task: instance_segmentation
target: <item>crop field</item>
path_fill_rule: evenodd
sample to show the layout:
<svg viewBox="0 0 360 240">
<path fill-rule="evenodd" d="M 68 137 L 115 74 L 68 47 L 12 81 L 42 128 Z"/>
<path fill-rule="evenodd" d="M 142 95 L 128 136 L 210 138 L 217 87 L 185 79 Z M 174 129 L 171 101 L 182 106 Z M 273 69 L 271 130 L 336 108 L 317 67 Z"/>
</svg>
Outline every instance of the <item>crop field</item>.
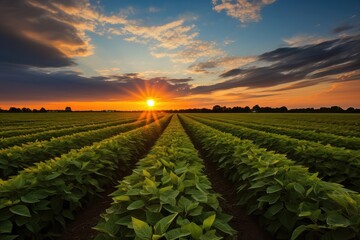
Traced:
<svg viewBox="0 0 360 240">
<path fill-rule="evenodd" d="M 50 113 L 0 113 L 0 240 L 24 239 L 88 239 L 105 240 L 116 239 L 163 240 L 185 239 L 204 240 L 227 239 L 262 240 L 280 239 L 333 240 L 360 239 L 360 114 L 320 114 L 202 113 L 169 114 L 156 112 L 128 113 L 95 112 L 91 113 Z"/>
</svg>

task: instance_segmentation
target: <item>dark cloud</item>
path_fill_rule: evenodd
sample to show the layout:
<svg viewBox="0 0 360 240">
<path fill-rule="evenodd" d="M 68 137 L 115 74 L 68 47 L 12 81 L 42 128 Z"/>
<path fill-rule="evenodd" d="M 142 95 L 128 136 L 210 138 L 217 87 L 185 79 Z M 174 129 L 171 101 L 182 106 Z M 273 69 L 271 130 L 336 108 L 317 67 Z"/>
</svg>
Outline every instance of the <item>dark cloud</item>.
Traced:
<svg viewBox="0 0 360 240">
<path fill-rule="evenodd" d="M 19 66 L 18 65 L 2 64 L 0 67 L 0 101 L 110 101 L 133 100 L 140 100 L 144 94 L 155 94 L 160 91 L 160 97 L 165 97 L 169 96 L 173 97 L 186 95 L 189 91 L 190 85 L 186 83 L 182 83 L 176 84 L 176 79 L 161 78 L 143 79 L 134 74 L 105 77 L 84 77 L 75 72 L 68 71 L 54 72 L 46 72 Z"/>
<path fill-rule="evenodd" d="M 234 69 L 230 70 L 220 75 L 221 78 L 225 78 L 233 76 L 239 75 L 244 72 L 246 72 L 242 69 Z"/>
<path fill-rule="evenodd" d="M 0 25 L 0 62 L 27 65 L 39 67 L 58 67 L 69 66 L 74 64 L 72 60 L 64 55 L 64 54 L 54 47 L 48 46 L 39 42 L 26 38 L 13 30 L 14 29 L 4 29 L 4 27 Z"/>
<path fill-rule="evenodd" d="M 264 65 L 259 67 L 233 69 L 220 75 L 221 78 L 231 78 L 222 82 L 207 86 L 200 86 L 192 89 L 192 93 L 207 93 L 218 90 L 222 90 L 239 87 L 256 88 L 276 86 L 285 83 L 290 83 L 304 80 L 311 81 L 311 83 L 307 82 L 306 86 L 314 85 L 322 81 L 321 78 L 327 78 L 327 82 L 336 81 L 346 81 L 347 77 L 341 77 L 341 74 L 345 76 L 350 74 L 354 71 L 360 70 L 360 35 L 355 36 L 350 36 L 322 42 L 322 43 L 300 47 L 293 47 L 281 48 L 263 54 L 258 57 L 258 65 Z M 292 87 L 305 87 L 302 83 Z"/>
<path fill-rule="evenodd" d="M 348 24 L 349 23 L 345 23 L 333 29 L 332 32 L 336 34 L 342 32 L 350 30 L 354 28 L 356 26 L 352 25 Z"/>
<path fill-rule="evenodd" d="M 273 96 L 280 95 L 278 94 L 256 94 L 240 93 L 230 93 L 223 95 L 226 96 L 231 96 L 238 97 L 242 99 L 259 98 Z"/>
<path fill-rule="evenodd" d="M 167 81 L 171 82 L 169 83 L 177 84 L 181 84 L 190 82 L 194 80 L 195 79 L 189 78 L 185 78 L 183 79 L 168 79 Z"/>
<path fill-rule="evenodd" d="M 92 28 L 91 21 L 80 16 L 76 16 L 72 13 L 76 10 L 84 9 L 88 8 L 87 1 L 83 0 L 74 0 L 58 1 L 50 0 L 46 1 L 40 0 L 1 0 L 0 5 L 0 61 L 15 64 L 22 64 L 39 67 L 59 67 L 73 65 L 72 57 L 79 56 L 85 56 L 91 54 L 92 47 L 89 43 L 89 39 L 85 36 L 84 31 Z M 90 16 L 85 18 L 89 19 Z"/>
</svg>

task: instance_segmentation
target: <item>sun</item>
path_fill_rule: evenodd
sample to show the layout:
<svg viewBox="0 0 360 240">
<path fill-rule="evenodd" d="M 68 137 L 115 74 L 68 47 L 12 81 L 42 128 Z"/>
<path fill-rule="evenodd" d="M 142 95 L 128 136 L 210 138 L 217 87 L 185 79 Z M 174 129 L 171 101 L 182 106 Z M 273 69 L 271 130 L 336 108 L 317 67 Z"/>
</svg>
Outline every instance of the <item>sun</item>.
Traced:
<svg viewBox="0 0 360 240">
<path fill-rule="evenodd" d="M 147 106 L 149 107 L 153 107 L 155 105 L 155 101 L 152 99 L 148 99 L 147 102 Z"/>
</svg>

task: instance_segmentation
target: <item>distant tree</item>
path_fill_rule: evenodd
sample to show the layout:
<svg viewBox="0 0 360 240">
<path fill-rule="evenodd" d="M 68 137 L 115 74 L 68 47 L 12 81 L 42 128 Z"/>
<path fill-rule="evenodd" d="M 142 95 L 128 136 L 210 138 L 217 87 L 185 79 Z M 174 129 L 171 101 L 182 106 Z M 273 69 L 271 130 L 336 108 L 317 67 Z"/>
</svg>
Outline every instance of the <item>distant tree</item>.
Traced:
<svg viewBox="0 0 360 240">
<path fill-rule="evenodd" d="M 330 111 L 335 113 L 339 113 L 344 111 L 341 107 L 337 106 L 332 106 L 330 109 Z"/>
<path fill-rule="evenodd" d="M 8 111 L 8 112 L 12 112 L 14 113 L 17 112 L 15 113 L 21 112 L 21 109 L 19 108 L 14 107 L 10 107 Z"/>
<path fill-rule="evenodd" d="M 355 112 L 355 109 L 352 107 L 348 107 L 350 108 L 347 108 L 346 112 L 353 113 Z"/>
<path fill-rule="evenodd" d="M 259 112 L 261 108 L 260 107 L 259 105 L 255 105 L 254 107 L 253 105 L 252 111 L 255 112 Z"/>
<path fill-rule="evenodd" d="M 251 112 L 251 110 L 249 106 L 247 106 L 244 108 L 244 112 Z"/>
<path fill-rule="evenodd" d="M 30 108 L 23 107 L 21 110 L 23 111 L 21 112 L 32 112 Z"/>
<path fill-rule="evenodd" d="M 217 105 L 213 106 L 213 111 L 216 112 L 221 112 L 222 111 L 222 107 L 220 105 Z"/>
<path fill-rule="evenodd" d="M 280 112 L 287 112 L 288 110 L 286 106 L 281 106 L 283 107 L 280 107 L 279 111 L 280 109 Z"/>
<path fill-rule="evenodd" d="M 39 112 L 43 112 L 41 113 L 46 112 L 48 111 L 46 109 L 42 107 Z"/>
<path fill-rule="evenodd" d="M 67 106 L 65 109 L 65 112 L 72 112 L 72 111 L 71 107 Z"/>
</svg>

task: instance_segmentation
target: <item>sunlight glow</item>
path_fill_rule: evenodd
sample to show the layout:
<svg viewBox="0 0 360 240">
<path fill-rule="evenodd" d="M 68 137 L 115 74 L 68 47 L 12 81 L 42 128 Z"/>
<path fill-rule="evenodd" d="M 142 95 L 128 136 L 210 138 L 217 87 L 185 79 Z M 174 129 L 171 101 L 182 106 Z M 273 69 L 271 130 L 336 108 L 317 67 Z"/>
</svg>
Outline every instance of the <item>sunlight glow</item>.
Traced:
<svg viewBox="0 0 360 240">
<path fill-rule="evenodd" d="M 155 105 L 155 101 L 152 99 L 148 99 L 147 102 L 147 106 L 149 107 L 153 107 Z"/>
</svg>

